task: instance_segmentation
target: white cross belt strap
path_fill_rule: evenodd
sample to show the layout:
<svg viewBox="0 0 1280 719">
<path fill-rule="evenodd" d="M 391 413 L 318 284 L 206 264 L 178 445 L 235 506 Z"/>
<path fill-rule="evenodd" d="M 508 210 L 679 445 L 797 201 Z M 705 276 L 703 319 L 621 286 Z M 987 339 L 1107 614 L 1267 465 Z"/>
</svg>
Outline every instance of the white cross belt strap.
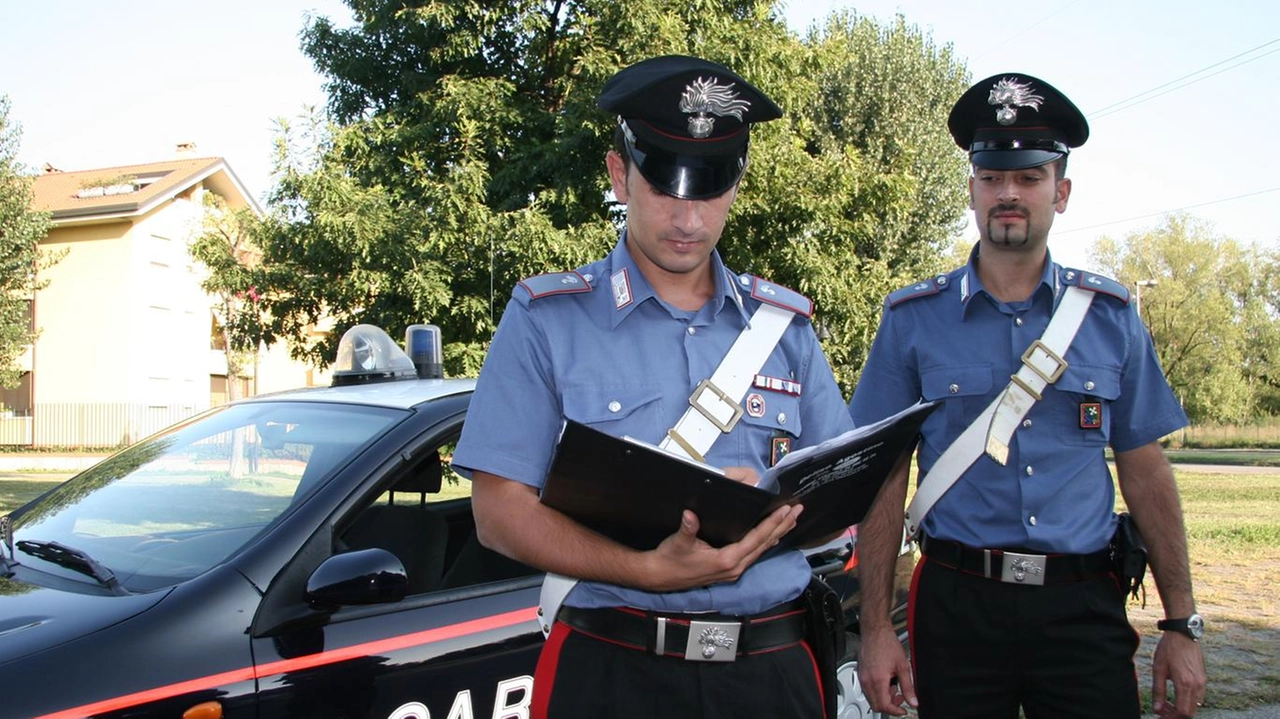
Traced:
<svg viewBox="0 0 1280 719">
<path fill-rule="evenodd" d="M 743 413 L 741 402 L 756 375 L 774 349 L 795 315 L 792 311 L 769 304 L 761 304 L 752 316 L 748 325 L 739 335 L 711 377 L 698 384 L 690 398 L 690 407 L 659 445 L 663 449 L 685 457 L 705 462 L 705 455 L 719 437 L 731 431 Z"/>
<path fill-rule="evenodd" d="M 1022 365 L 1005 388 L 943 453 L 918 486 L 905 515 L 907 532 L 912 536 L 917 536 L 924 518 L 932 507 L 983 452 L 1002 465 L 1007 464 L 1010 441 L 1016 428 L 1047 387 L 1058 380 L 1067 367 L 1064 357 L 1080 326 L 1095 295 L 1093 291 L 1085 290 L 1073 285 L 1066 288 L 1065 294 L 1041 338 L 1035 341 L 1022 355 Z"/>
</svg>

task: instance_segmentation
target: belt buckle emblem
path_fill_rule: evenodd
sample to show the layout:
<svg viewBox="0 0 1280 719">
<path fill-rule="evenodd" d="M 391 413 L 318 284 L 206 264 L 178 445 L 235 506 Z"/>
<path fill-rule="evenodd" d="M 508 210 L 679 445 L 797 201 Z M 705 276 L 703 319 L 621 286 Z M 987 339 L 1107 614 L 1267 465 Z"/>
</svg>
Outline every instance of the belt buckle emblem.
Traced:
<svg viewBox="0 0 1280 719">
<path fill-rule="evenodd" d="M 688 639 L 685 650 L 685 659 L 694 661 L 731 662 L 737 658 L 734 648 L 738 641 L 741 625 L 736 622 L 714 622 L 690 621 Z"/>
<path fill-rule="evenodd" d="M 1046 559 L 1045 555 L 1033 555 L 1004 552 L 1002 556 L 1002 564 L 1001 581 L 1011 583 L 1018 583 L 1039 586 L 1044 585 Z"/>
</svg>

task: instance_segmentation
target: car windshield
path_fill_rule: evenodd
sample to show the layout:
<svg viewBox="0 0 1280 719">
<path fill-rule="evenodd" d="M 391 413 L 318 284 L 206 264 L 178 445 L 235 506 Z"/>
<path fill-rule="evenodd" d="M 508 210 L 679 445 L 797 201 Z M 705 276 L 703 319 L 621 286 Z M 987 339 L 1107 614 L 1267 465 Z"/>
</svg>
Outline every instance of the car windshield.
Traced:
<svg viewBox="0 0 1280 719">
<path fill-rule="evenodd" d="M 248 543 L 292 504 L 306 496 L 367 444 L 405 416 L 404 410 L 337 404 L 277 401 L 233 405 L 201 415 L 112 456 L 59 486 L 13 517 L 17 563 L 80 582 L 108 584 L 103 577 L 112 577 L 125 591 L 142 592 L 169 586 L 207 571 Z"/>
</svg>

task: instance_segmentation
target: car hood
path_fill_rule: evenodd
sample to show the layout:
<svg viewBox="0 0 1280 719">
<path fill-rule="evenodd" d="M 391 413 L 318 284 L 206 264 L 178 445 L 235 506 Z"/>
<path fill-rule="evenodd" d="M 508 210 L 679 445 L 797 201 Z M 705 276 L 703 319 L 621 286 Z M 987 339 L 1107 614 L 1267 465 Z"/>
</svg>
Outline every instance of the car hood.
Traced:
<svg viewBox="0 0 1280 719">
<path fill-rule="evenodd" d="M 46 588 L 10 579 L 0 578 L 0 665 L 49 649 L 126 620 L 154 606 L 168 594 L 168 590 L 126 596 L 101 596 Z"/>
</svg>

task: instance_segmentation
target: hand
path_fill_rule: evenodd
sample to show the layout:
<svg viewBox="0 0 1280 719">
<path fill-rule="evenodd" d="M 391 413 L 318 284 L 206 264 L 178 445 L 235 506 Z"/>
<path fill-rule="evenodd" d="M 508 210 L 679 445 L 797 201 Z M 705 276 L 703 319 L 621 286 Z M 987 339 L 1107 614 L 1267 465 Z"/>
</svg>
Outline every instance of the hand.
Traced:
<svg viewBox="0 0 1280 719">
<path fill-rule="evenodd" d="M 859 682 L 872 710 L 894 716 L 905 716 L 908 712 L 903 704 L 918 707 L 910 666 L 902 646 L 892 628 L 888 625 L 880 629 L 864 630 L 860 649 L 858 667 Z"/>
<path fill-rule="evenodd" d="M 681 528 L 665 539 L 657 548 L 642 555 L 646 567 L 642 574 L 648 578 L 643 587 L 651 591 L 671 591 L 735 580 L 766 551 L 776 545 L 782 537 L 794 527 L 803 508 L 797 505 L 780 507 L 759 523 L 739 541 L 717 549 L 697 537 L 699 522 L 697 516 L 690 510 L 683 511 Z"/>
<path fill-rule="evenodd" d="M 727 478 L 752 486 L 757 486 L 759 482 L 760 478 L 754 469 L 750 467 L 727 467 L 723 470 Z"/>
<path fill-rule="evenodd" d="M 1152 700 L 1154 713 L 1163 719 L 1189 719 L 1195 715 L 1205 696 L 1207 681 L 1201 645 L 1185 635 L 1175 632 L 1164 632 L 1155 650 L 1152 667 Z M 1167 701 L 1168 682 L 1173 682 L 1174 694 L 1174 704 Z"/>
</svg>

